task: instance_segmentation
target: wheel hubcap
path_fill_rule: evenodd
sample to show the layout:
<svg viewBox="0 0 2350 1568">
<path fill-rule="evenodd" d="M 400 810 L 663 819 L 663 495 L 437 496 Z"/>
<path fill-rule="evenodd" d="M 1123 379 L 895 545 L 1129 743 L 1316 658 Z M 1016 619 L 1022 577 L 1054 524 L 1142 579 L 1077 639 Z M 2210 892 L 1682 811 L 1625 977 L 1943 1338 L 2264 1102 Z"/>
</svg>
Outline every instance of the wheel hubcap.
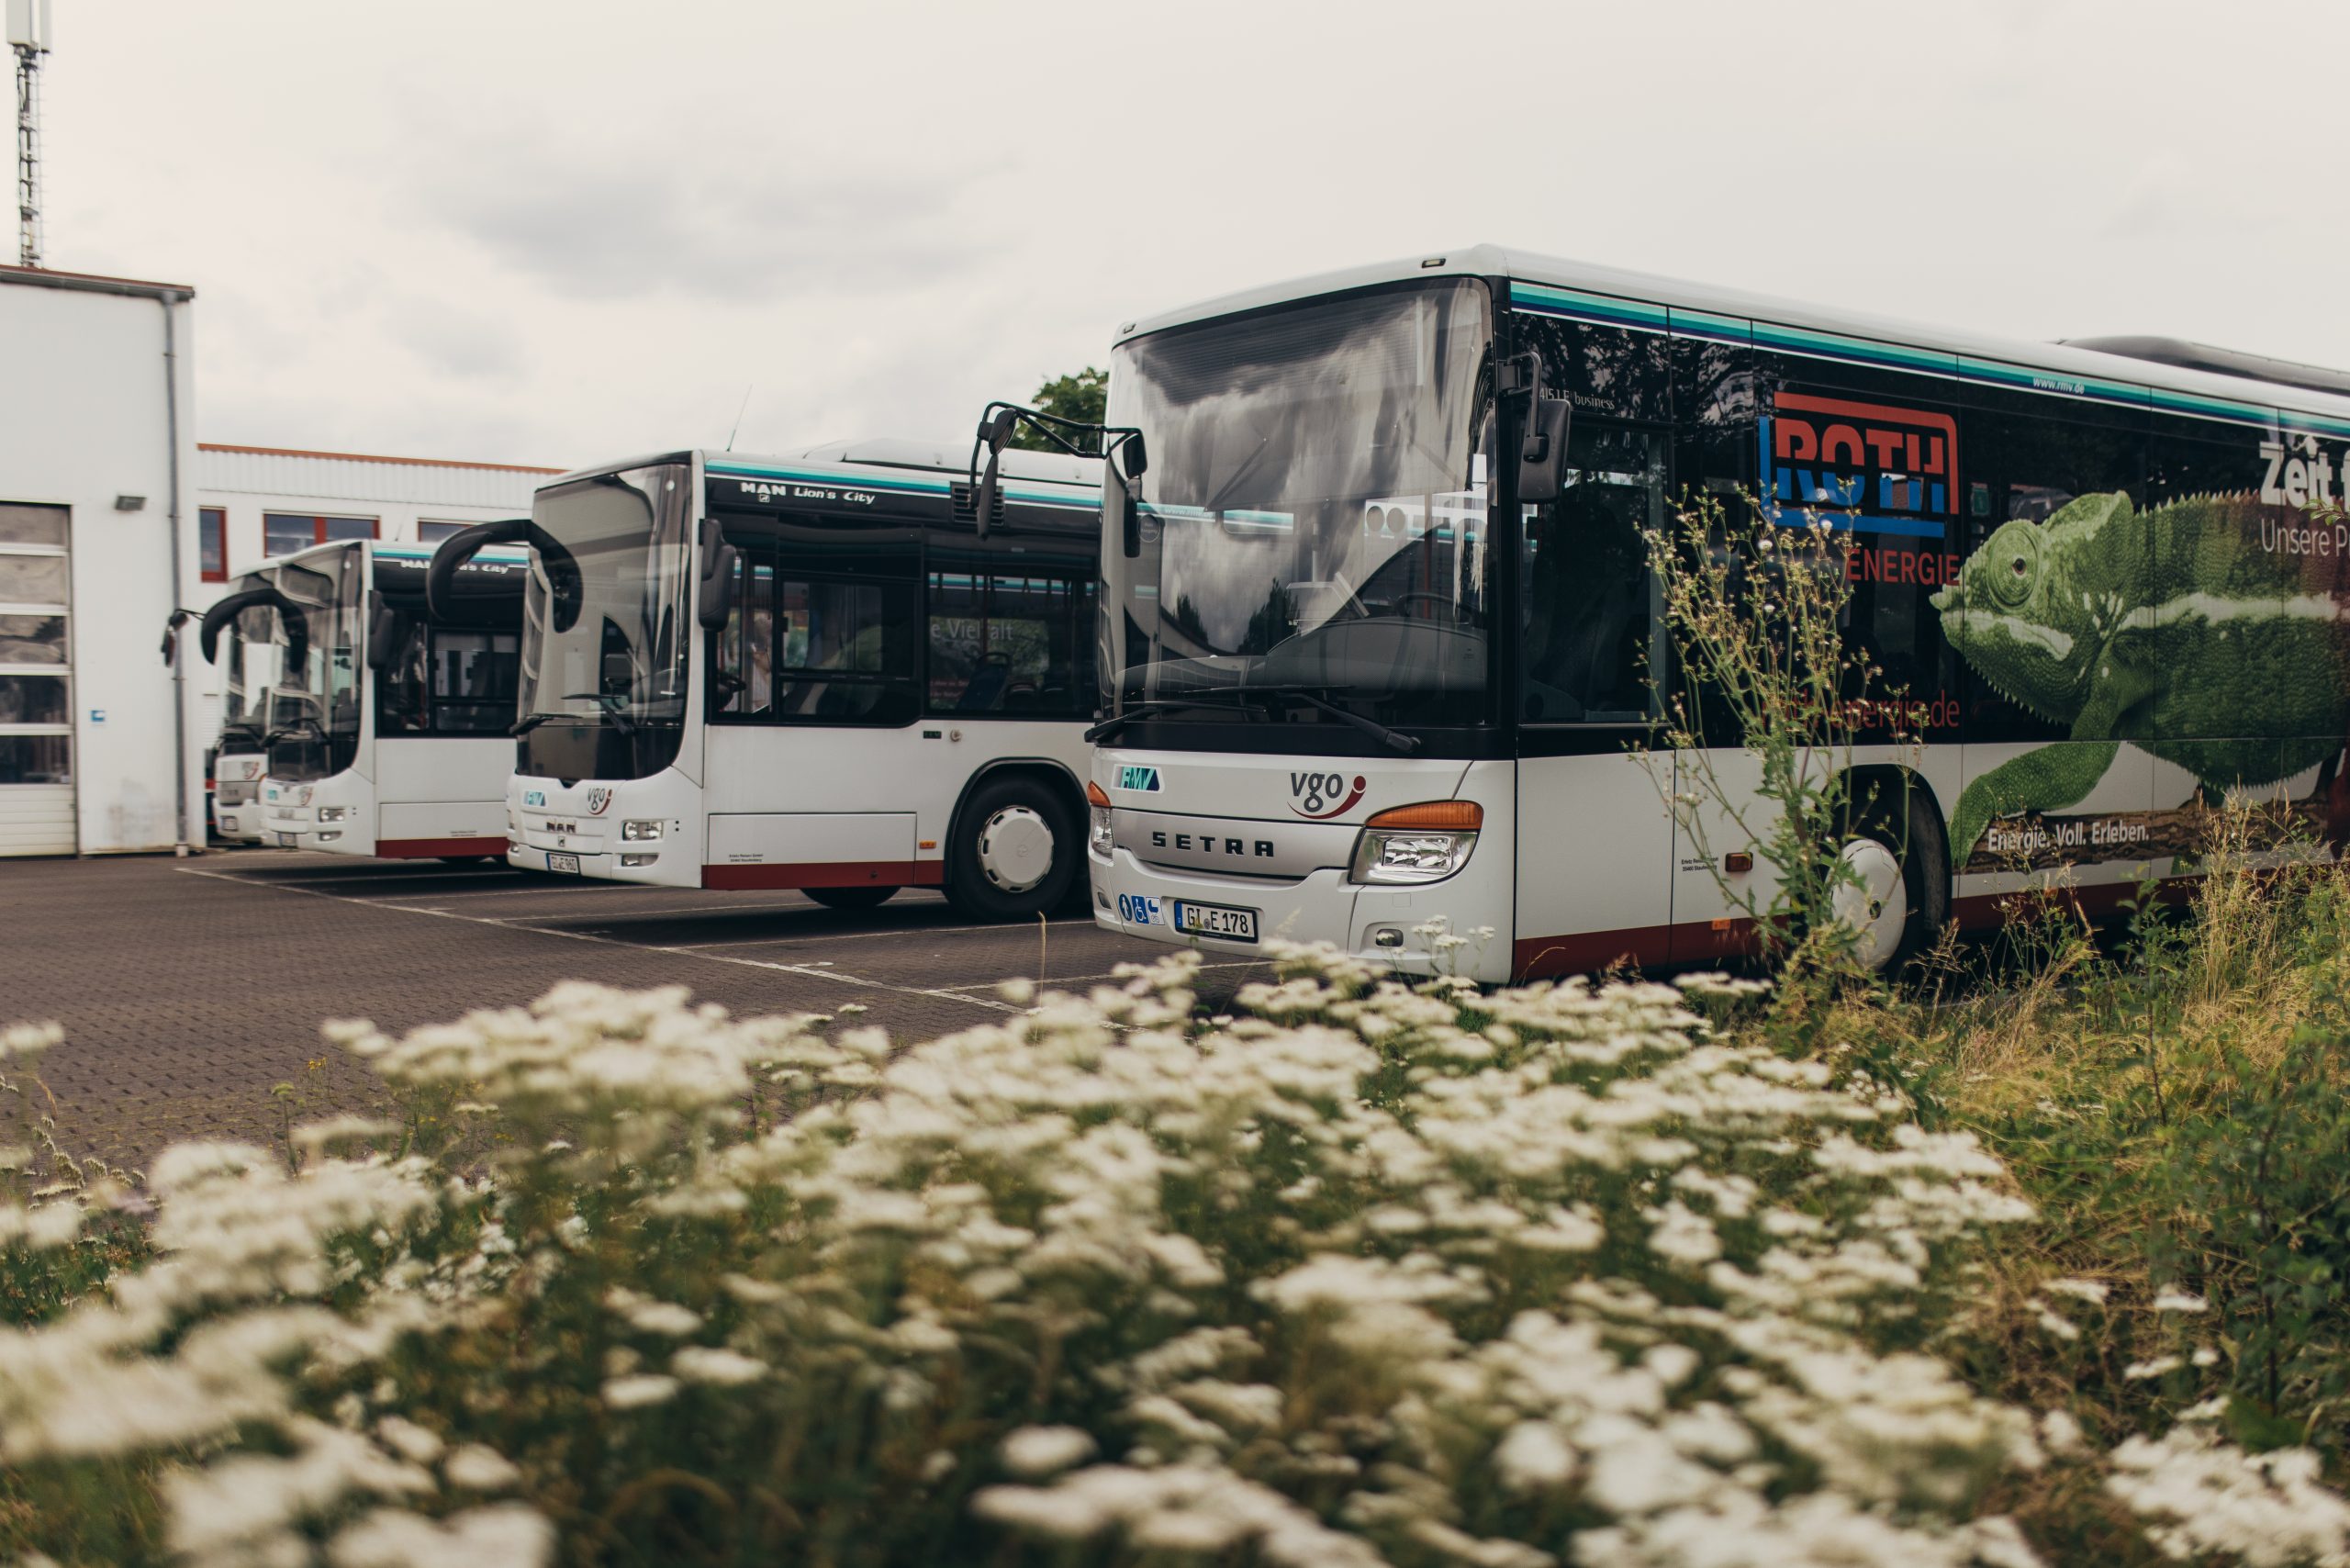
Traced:
<svg viewBox="0 0 2350 1568">
<path fill-rule="evenodd" d="M 1858 839 L 1845 846 L 1839 859 L 1859 884 L 1842 883 L 1835 890 L 1831 906 L 1835 918 L 1852 933 L 1854 957 L 1871 971 L 1881 971 L 1890 965 L 1903 940 L 1908 915 L 1906 889 L 1899 861 L 1890 849 L 1873 839 Z"/>
<path fill-rule="evenodd" d="M 1008 894 L 1027 893 L 1049 877 L 1053 867 L 1054 836 L 1051 827 L 1037 812 L 1023 804 L 1005 807 L 994 813 L 981 828 L 976 847 L 979 868 L 992 885 Z"/>
</svg>

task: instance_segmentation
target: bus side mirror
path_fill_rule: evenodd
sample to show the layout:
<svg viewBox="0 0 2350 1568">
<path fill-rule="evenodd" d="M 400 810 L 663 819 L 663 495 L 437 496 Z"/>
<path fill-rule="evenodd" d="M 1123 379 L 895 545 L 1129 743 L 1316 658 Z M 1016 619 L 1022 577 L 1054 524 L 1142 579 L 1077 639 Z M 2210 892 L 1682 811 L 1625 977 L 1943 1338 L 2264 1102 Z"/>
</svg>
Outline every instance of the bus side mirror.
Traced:
<svg viewBox="0 0 2350 1568">
<path fill-rule="evenodd" d="M 180 628 L 185 622 L 193 618 L 193 612 L 184 609 L 175 609 L 168 618 L 162 638 L 161 651 L 163 663 L 168 666 L 174 661 Z"/>
<path fill-rule="evenodd" d="M 1125 501 L 1121 509 L 1122 535 L 1121 547 L 1125 558 L 1136 559 L 1141 553 L 1140 510 L 1142 496 L 1141 479 L 1147 468 L 1147 450 L 1142 433 L 1137 430 L 1130 431 L 1110 455 L 1112 474 L 1122 474 Z"/>
<path fill-rule="evenodd" d="M 1529 401 L 1525 436 L 1517 475 L 1517 500 L 1522 504 L 1539 504 L 1556 500 L 1561 494 L 1573 408 L 1569 398 L 1536 397 Z"/>
<path fill-rule="evenodd" d="M 732 592 L 736 574 L 739 553 L 733 544 L 721 543 L 712 547 L 706 543 L 703 553 L 703 568 L 698 610 L 699 623 L 705 630 L 721 631 L 727 625 L 732 610 Z"/>
</svg>

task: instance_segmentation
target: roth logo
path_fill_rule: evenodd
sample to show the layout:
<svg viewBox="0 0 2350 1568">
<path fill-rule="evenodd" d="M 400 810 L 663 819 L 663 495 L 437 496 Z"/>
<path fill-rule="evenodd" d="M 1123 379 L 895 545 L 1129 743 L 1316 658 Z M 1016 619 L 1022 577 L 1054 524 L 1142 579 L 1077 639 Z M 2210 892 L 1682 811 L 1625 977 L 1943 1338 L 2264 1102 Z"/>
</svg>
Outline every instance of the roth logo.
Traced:
<svg viewBox="0 0 2350 1568">
<path fill-rule="evenodd" d="M 1158 792 L 1161 790 L 1160 774 L 1155 766 L 1122 765 L 1119 768 L 1117 789 L 1127 791 Z"/>
<path fill-rule="evenodd" d="M 1767 514 L 1783 526 L 1805 526 L 1812 513 L 1832 528 L 1941 539 L 1957 514 L 1958 464 L 1956 421 L 1943 413 L 1825 398 L 1781 391 L 1759 423 L 1759 453 Z"/>
<path fill-rule="evenodd" d="M 1361 798 L 1368 785 L 1366 777 L 1323 772 L 1292 772 L 1290 776 L 1292 793 L 1291 810 L 1297 815 L 1318 820 L 1337 816 L 1351 809 Z"/>
</svg>

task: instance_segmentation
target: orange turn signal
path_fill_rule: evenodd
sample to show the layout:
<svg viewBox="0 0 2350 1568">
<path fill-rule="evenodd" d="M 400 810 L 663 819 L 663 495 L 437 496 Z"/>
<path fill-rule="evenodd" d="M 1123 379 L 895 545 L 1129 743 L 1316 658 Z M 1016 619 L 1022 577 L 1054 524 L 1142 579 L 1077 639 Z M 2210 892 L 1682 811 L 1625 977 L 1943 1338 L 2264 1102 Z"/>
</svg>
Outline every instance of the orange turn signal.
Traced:
<svg viewBox="0 0 2350 1568">
<path fill-rule="evenodd" d="M 1106 810 L 1112 808 L 1112 802 L 1104 790 L 1096 782 L 1089 781 L 1086 786 L 1086 796 L 1090 805 L 1093 808 Z"/>
<path fill-rule="evenodd" d="M 1477 832 L 1482 826 L 1483 808 L 1475 801 L 1456 800 L 1427 802 L 1382 810 L 1370 817 L 1366 824 L 1369 828 L 1464 832 Z"/>
</svg>

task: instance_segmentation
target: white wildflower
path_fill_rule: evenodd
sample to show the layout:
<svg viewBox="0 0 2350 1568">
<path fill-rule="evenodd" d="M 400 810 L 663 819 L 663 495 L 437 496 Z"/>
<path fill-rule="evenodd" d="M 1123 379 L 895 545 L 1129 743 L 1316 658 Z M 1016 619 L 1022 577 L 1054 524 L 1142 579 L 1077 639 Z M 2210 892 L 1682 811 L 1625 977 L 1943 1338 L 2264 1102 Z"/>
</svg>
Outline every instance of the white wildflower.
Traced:
<svg viewBox="0 0 2350 1568">
<path fill-rule="evenodd" d="M 1017 1478 L 1033 1481 L 1050 1476 L 1090 1459 L 1096 1450 L 1092 1438 L 1080 1428 L 1064 1426 L 1023 1428 L 1007 1436 L 1001 1448 L 1005 1468 Z"/>
<path fill-rule="evenodd" d="M 677 1379 L 666 1375 L 639 1373 L 611 1379 L 604 1383 L 601 1394 L 604 1403 L 612 1409 L 632 1409 L 663 1403 L 674 1397 L 678 1388 Z"/>
</svg>

